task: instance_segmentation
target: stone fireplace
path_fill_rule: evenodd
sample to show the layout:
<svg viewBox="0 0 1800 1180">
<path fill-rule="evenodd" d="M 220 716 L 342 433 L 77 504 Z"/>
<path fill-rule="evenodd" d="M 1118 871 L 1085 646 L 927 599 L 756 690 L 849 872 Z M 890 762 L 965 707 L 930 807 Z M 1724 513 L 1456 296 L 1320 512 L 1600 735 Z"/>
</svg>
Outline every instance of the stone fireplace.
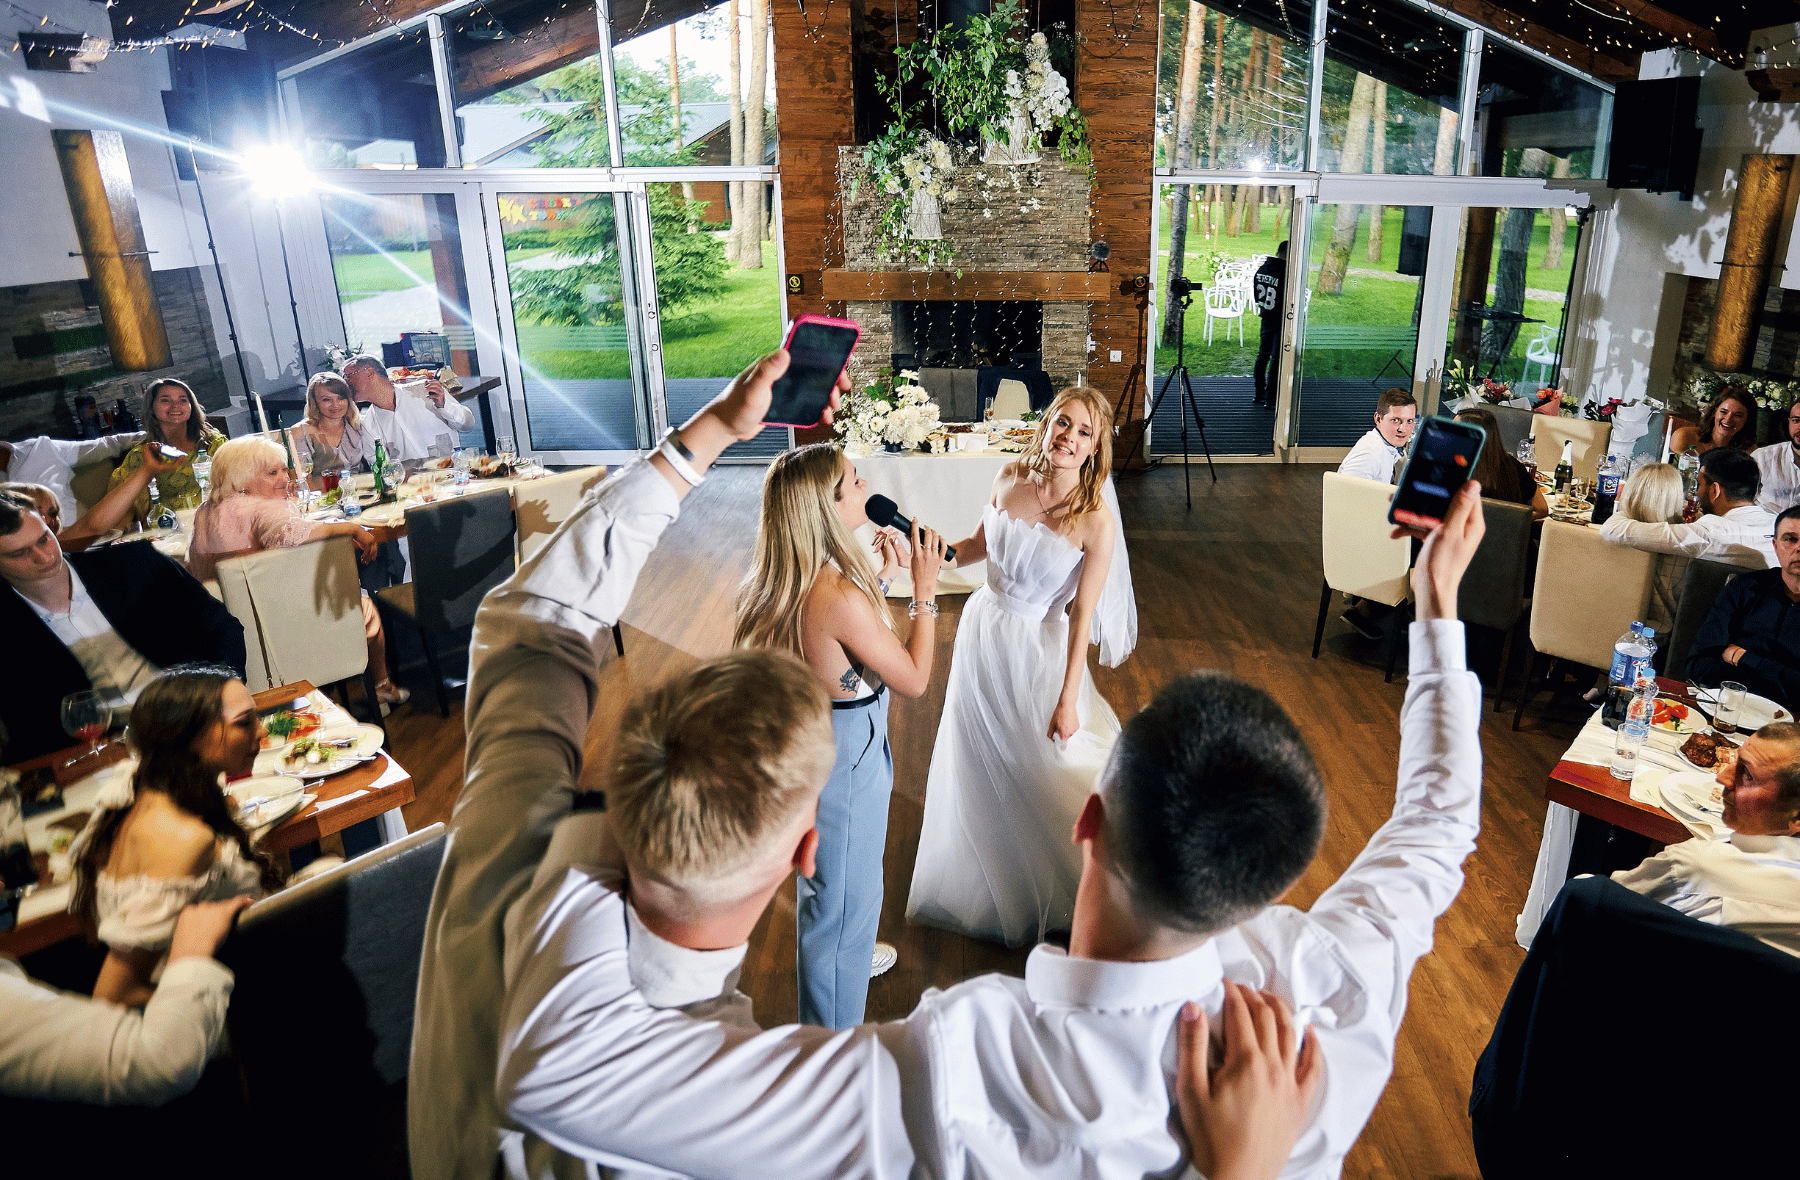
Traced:
<svg viewBox="0 0 1800 1180">
<path fill-rule="evenodd" d="M 1048 152 L 1037 164 L 983 165 L 971 153 L 954 173 L 961 199 L 940 208 L 942 240 L 954 252 L 947 264 L 882 262 L 877 249 L 877 206 L 860 147 L 842 147 L 839 156 L 840 206 L 843 212 L 844 268 L 824 273 L 824 296 L 844 301 L 847 316 L 862 325 L 862 337 L 849 369 L 857 384 L 870 381 L 902 354 L 922 368 L 976 369 L 1010 362 L 1017 367 L 1042 368 L 1057 388 L 1083 380 L 1089 363 L 1090 300 L 1104 297 L 1111 276 L 1090 273 L 1090 189 L 1087 169 L 1065 163 Z"/>
</svg>

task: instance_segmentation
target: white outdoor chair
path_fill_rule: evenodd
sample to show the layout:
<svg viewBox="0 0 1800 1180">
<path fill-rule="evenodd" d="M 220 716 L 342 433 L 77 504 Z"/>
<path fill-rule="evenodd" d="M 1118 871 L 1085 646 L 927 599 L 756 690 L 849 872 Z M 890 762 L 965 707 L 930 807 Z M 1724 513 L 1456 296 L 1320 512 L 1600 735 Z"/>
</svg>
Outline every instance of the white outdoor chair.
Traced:
<svg viewBox="0 0 1800 1180">
<path fill-rule="evenodd" d="M 1559 334 L 1548 325 L 1541 325 L 1537 339 L 1528 345 L 1521 383 L 1529 383 L 1532 379 L 1532 369 L 1534 365 L 1542 368 L 1543 380 L 1547 381 L 1559 362 Z"/>
<path fill-rule="evenodd" d="M 1204 340 L 1209 347 L 1213 342 L 1213 324 L 1215 319 L 1226 320 L 1225 341 L 1229 342 L 1232 321 L 1236 323 L 1239 334 L 1240 344 L 1244 344 L 1243 316 L 1247 305 L 1243 290 L 1239 286 L 1219 284 L 1209 288 L 1204 293 L 1205 307 Z"/>
</svg>

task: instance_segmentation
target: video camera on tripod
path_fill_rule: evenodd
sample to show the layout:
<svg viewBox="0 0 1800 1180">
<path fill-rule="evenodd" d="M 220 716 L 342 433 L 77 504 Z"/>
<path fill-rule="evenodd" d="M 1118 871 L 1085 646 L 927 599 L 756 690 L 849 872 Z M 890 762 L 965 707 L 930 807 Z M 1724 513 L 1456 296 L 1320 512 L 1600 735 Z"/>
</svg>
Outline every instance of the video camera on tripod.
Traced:
<svg viewBox="0 0 1800 1180">
<path fill-rule="evenodd" d="M 1198 285 L 1179 275 L 1171 275 L 1169 279 L 1169 288 L 1172 297 L 1178 299 L 1190 299 L 1194 288 Z"/>
</svg>

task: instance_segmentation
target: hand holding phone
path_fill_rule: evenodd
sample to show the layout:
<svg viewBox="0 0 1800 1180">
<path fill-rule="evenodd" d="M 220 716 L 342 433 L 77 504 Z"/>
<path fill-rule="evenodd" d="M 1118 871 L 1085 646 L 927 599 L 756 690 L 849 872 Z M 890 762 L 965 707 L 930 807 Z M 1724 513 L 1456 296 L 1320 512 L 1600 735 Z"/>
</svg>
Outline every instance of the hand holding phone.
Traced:
<svg viewBox="0 0 1800 1180">
<path fill-rule="evenodd" d="M 1390 505 L 1388 521 L 1400 527 L 1428 531 L 1443 524 L 1453 498 L 1472 475 L 1486 440 L 1486 430 L 1477 424 L 1433 417 L 1422 420 L 1409 458 Z"/>
<path fill-rule="evenodd" d="M 830 396 L 860 336 L 860 328 L 854 321 L 804 314 L 796 320 L 784 346 L 789 353 L 790 363 L 786 372 L 773 383 L 771 406 L 763 420 L 766 424 L 806 428 L 818 425 L 829 402 Z"/>
</svg>

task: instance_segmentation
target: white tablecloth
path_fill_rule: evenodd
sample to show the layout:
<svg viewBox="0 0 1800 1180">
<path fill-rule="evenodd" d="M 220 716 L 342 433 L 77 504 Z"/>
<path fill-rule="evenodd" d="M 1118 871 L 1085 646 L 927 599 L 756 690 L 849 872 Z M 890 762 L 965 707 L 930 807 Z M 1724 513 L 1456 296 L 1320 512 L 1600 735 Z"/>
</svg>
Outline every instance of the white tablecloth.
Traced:
<svg viewBox="0 0 1800 1180">
<path fill-rule="evenodd" d="M 877 453 L 850 460 L 869 485 L 871 492 L 891 498 L 904 516 L 943 534 L 949 544 L 969 536 L 980 523 L 995 480 L 1001 469 L 1018 455 L 1005 452 L 986 451 L 979 454 Z M 938 577 L 939 594 L 965 594 L 985 583 L 985 561 L 955 569 L 946 567 Z M 911 598 L 910 577 L 903 566 L 890 587 L 889 597 Z M 866 547 L 873 538 L 874 526 L 866 526 L 857 533 Z"/>
</svg>

